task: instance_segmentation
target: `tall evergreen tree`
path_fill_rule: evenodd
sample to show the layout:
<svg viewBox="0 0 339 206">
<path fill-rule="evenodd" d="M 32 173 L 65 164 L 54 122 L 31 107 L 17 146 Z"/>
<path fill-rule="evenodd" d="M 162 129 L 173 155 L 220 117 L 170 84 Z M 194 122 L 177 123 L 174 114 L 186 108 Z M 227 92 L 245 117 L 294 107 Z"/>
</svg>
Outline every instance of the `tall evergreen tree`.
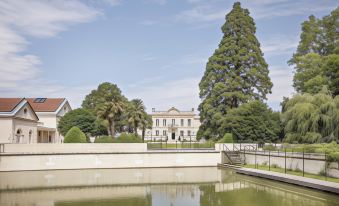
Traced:
<svg viewBox="0 0 339 206">
<path fill-rule="evenodd" d="M 239 2 L 234 3 L 232 11 L 226 15 L 226 22 L 222 27 L 222 31 L 224 35 L 218 47 L 210 58 L 206 66 L 206 70 L 199 84 L 200 90 L 200 97 L 203 101 L 199 106 L 200 115 L 202 123 L 197 136 L 208 138 L 214 138 L 218 139 L 222 137 L 224 132 L 221 128 L 223 117 L 229 109 L 236 108 L 243 103 L 253 99 L 260 100 L 266 99 L 266 95 L 271 92 L 272 84 L 268 75 L 268 66 L 263 57 L 263 54 L 260 49 L 260 45 L 255 35 L 256 29 L 254 21 L 250 16 L 248 10 L 242 8 Z"/>
</svg>

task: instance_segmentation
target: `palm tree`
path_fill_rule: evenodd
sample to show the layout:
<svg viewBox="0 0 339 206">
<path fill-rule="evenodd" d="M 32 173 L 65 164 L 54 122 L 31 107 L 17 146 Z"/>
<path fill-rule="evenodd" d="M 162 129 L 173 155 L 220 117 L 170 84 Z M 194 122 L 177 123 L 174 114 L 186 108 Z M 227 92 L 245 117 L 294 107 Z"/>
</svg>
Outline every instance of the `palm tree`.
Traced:
<svg viewBox="0 0 339 206">
<path fill-rule="evenodd" d="M 152 123 L 153 125 L 152 118 L 152 117 L 146 113 L 145 113 L 141 122 L 142 136 L 142 141 L 144 142 L 145 133 L 146 129 L 152 129 Z"/>
<path fill-rule="evenodd" d="M 132 126 L 135 134 L 137 137 L 137 129 L 139 128 L 140 124 L 143 120 L 144 117 L 146 113 L 145 111 L 145 107 L 142 100 L 140 99 L 134 99 L 130 101 L 130 104 L 128 114 L 128 124 L 129 122 Z"/>
<path fill-rule="evenodd" d="M 122 99 L 118 98 L 112 101 L 106 102 L 105 102 L 98 107 L 97 112 L 98 117 L 104 119 L 108 121 L 108 134 L 113 137 L 114 137 L 115 133 L 115 121 L 117 117 L 118 117 L 124 112 L 125 108 L 125 103 Z"/>
</svg>

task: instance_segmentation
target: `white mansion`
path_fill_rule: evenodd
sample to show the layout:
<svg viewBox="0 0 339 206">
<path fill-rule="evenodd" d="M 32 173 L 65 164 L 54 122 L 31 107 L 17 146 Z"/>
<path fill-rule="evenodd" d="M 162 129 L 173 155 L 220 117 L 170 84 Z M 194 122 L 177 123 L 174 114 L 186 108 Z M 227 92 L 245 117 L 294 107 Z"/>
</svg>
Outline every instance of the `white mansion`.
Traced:
<svg viewBox="0 0 339 206">
<path fill-rule="evenodd" d="M 146 130 L 145 136 L 145 140 L 153 140 L 174 141 L 172 142 L 179 141 L 184 141 L 182 140 L 191 141 L 189 140 L 195 141 L 197 132 L 200 126 L 200 118 L 195 113 L 193 108 L 191 111 L 180 111 L 174 107 L 173 107 L 166 111 L 156 111 L 154 107 L 151 114 L 153 122 L 153 128 Z M 141 131 L 138 131 L 140 135 L 141 135 Z"/>
</svg>

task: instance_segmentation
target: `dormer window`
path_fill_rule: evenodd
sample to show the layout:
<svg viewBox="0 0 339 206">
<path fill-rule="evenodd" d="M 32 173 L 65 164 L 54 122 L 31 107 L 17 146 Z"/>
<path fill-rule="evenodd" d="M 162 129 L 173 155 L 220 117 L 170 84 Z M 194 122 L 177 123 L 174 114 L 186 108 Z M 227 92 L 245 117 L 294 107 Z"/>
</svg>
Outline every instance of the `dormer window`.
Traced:
<svg viewBox="0 0 339 206">
<path fill-rule="evenodd" d="M 47 98 L 36 98 L 34 101 L 34 103 L 44 103 L 45 102 Z"/>
</svg>

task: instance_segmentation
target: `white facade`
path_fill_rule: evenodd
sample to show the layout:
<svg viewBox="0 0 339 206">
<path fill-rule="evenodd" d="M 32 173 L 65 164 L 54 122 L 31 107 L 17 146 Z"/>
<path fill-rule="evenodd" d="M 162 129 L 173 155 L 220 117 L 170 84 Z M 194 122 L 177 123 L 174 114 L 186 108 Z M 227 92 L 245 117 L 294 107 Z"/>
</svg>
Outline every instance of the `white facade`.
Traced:
<svg viewBox="0 0 339 206">
<path fill-rule="evenodd" d="M 38 118 L 34 112 L 32 108 L 26 100 L 22 100 L 12 111 L 6 112 L 0 112 L 0 143 L 31 143 L 36 142 L 37 130 Z"/>
<path fill-rule="evenodd" d="M 57 129 L 58 123 L 61 117 L 65 115 L 67 112 L 71 111 L 71 107 L 66 99 L 64 101 L 59 107 L 56 111 L 50 112 L 36 112 L 37 116 L 39 117 L 38 128 L 38 134 L 37 139 L 38 137 L 38 143 L 62 143 L 64 139 L 64 137 L 59 133 Z"/>
<path fill-rule="evenodd" d="M 159 141 L 159 140 L 172 142 L 179 141 L 195 141 L 197 132 L 200 126 L 200 121 L 199 116 L 196 115 L 193 108 L 191 111 L 180 111 L 173 107 L 166 111 L 157 111 L 153 108 L 151 114 L 153 122 L 153 128 L 146 130 L 145 136 L 145 140 L 155 140 Z M 141 135 L 141 131 L 139 131 L 139 135 Z"/>
</svg>

